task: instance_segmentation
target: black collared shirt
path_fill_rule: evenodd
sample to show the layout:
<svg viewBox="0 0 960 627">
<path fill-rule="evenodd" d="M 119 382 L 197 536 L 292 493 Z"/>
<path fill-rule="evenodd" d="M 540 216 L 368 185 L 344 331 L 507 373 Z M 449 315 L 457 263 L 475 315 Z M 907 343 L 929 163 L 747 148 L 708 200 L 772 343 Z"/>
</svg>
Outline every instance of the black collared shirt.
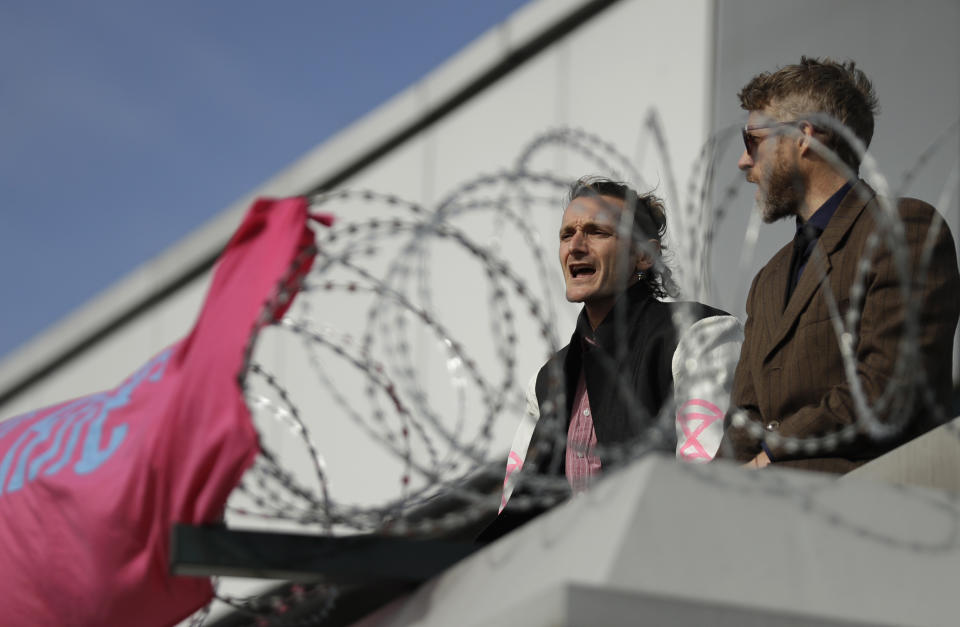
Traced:
<svg viewBox="0 0 960 627">
<path fill-rule="evenodd" d="M 823 232 L 845 196 L 852 186 L 851 182 L 847 182 L 818 208 L 806 223 L 798 216 L 796 220 L 796 234 L 794 240 L 794 249 L 791 264 L 790 278 L 787 287 L 786 302 L 788 302 L 820 236 Z"/>
</svg>

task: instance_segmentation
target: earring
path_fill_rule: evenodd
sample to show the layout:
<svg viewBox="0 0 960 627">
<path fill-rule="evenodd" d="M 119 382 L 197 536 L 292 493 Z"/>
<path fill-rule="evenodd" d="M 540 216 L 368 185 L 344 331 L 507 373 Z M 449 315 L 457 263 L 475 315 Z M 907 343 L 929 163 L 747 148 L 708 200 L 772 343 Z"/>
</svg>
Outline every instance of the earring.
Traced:
<svg viewBox="0 0 960 627">
<path fill-rule="evenodd" d="M 642 281 L 646 278 L 646 272 L 643 270 L 641 270 L 637 272 L 638 279 Z"/>
</svg>

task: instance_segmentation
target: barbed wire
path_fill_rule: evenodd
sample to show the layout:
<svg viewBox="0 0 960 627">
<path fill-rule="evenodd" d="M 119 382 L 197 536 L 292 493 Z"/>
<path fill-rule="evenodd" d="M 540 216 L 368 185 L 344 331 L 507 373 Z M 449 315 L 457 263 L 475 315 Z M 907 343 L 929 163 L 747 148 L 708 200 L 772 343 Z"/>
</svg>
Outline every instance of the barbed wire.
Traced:
<svg viewBox="0 0 960 627">
<path fill-rule="evenodd" d="M 427 535 L 453 532 L 494 513 L 501 495 L 472 487 L 462 478 L 505 451 L 509 443 L 496 436 L 517 424 L 525 409 L 526 373 L 519 370 L 535 356 L 541 365 L 565 342 L 556 305 L 559 284 L 548 259 L 556 253 L 542 234 L 554 232 L 569 183 L 589 169 L 562 176 L 532 169 L 553 151 L 569 151 L 587 167 L 645 188 L 640 171 L 613 144 L 581 129 L 555 128 L 536 136 L 520 150 L 512 169 L 469 179 L 431 207 L 373 190 L 335 189 L 312 196 L 311 205 L 339 215 L 334 227 L 316 233 L 316 245 L 295 261 L 291 277 L 308 256 L 315 256 L 311 271 L 301 279 L 293 306 L 277 325 L 270 324 L 293 296 L 286 278 L 254 327 L 240 380 L 262 439 L 263 452 L 232 497 L 227 511 L 234 517 L 317 525 L 328 534 L 370 532 L 398 535 Z M 856 421 L 832 433 L 805 438 L 784 437 L 736 412 L 733 422 L 760 440 L 788 451 L 817 455 L 863 435 L 887 439 L 907 427 L 901 417 L 920 400 L 942 423 L 948 419 L 926 379 L 916 347 L 922 303 L 915 290 L 926 280 L 939 221 L 931 226 L 915 267 L 910 264 L 903 225 L 882 173 L 856 137 L 833 119 L 815 120 L 846 139 L 862 157 L 866 177 L 879 182 L 877 229 L 858 264 L 846 311 L 841 311 L 827 274 L 820 280 L 855 407 Z M 718 188 L 719 160 L 739 136 L 735 125 L 718 130 L 699 151 L 681 198 L 661 121 L 653 110 L 646 117 L 638 147 L 652 145 L 667 173 L 669 237 L 683 267 L 683 291 L 700 299 L 710 291 L 712 246 L 742 183 L 738 175 Z M 872 399 L 859 383 L 854 345 L 874 257 L 882 250 L 893 256 L 906 318 L 892 372 L 897 383 Z M 377 447 L 366 447 L 362 455 L 381 455 L 398 463 L 392 496 L 367 504 L 339 496 L 325 452 L 344 446 L 326 426 L 334 422 L 350 425 Z M 800 488 L 746 474 L 735 483 L 723 481 L 703 467 L 689 467 L 698 480 L 729 490 L 754 491 L 794 500 L 806 510 L 864 538 L 926 552 L 957 545 L 957 502 L 916 499 L 954 518 L 951 534 L 937 542 L 906 542 L 875 532 L 817 504 L 818 487 Z M 615 465 L 669 445 L 675 409 L 668 403 L 635 441 L 596 447 L 596 454 Z M 510 501 L 520 511 L 548 508 L 565 498 L 567 483 L 563 476 L 538 475 L 525 467 L 518 472 L 530 489 Z M 292 601 L 238 599 L 219 593 L 216 598 L 269 624 L 285 624 L 278 608 Z M 931 144 L 902 176 L 903 189 L 960 128 L 956 122 Z M 292 469 L 289 455 L 274 448 L 269 430 L 278 428 L 300 446 L 308 463 Z M 452 496 L 462 506 L 424 520 L 406 515 L 440 495 Z M 738 275 L 743 276 L 755 253 L 759 220 L 753 216 L 744 235 Z M 567 436 L 564 425 L 554 424 L 544 430 L 555 451 L 562 451 Z M 449 302 L 464 299 L 464 292 L 484 299 L 468 309 L 473 325 Z M 265 343 L 285 336 L 289 345 L 273 367 Z M 841 171 L 846 167 L 828 147 L 817 145 L 816 151 Z M 940 197 L 949 201 L 958 176 L 956 167 Z M 295 375 L 276 373 L 298 359 L 305 367 Z M 616 392 L 629 401 L 632 393 L 617 376 Z M 370 460 L 359 460 L 354 473 L 373 472 Z M 336 589 L 321 588 L 328 607 L 335 603 Z M 563 392 L 543 404 L 566 408 Z M 309 371 L 311 384 L 281 382 L 300 378 Z M 347 329 L 330 321 L 346 314 Z M 674 322 L 681 330 L 692 322 L 681 317 Z M 614 359 L 600 364 L 615 375 Z M 626 337 L 622 319 L 614 335 Z"/>
</svg>

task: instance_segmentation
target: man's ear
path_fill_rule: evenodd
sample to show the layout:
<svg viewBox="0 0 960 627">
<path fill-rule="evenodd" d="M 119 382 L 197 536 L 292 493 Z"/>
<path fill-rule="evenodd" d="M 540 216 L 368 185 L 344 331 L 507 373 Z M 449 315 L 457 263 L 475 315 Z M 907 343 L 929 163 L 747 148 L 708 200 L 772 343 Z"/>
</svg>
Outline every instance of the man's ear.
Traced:
<svg viewBox="0 0 960 627">
<path fill-rule="evenodd" d="M 801 155 L 805 155 L 807 151 L 812 150 L 811 144 L 814 137 L 815 128 L 808 122 L 803 122 L 799 129 L 799 133 L 796 138 L 797 144 Z"/>
<path fill-rule="evenodd" d="M 661 250 L 661 246 L 659 241 L 655 239 L 649 239 L 645 246 L 640 247 L 636 254 L 636 263 L 635 267 L 637 272 L 649 270 L 654 264 L 656 259 L 660 256 Z"/>
</svg>

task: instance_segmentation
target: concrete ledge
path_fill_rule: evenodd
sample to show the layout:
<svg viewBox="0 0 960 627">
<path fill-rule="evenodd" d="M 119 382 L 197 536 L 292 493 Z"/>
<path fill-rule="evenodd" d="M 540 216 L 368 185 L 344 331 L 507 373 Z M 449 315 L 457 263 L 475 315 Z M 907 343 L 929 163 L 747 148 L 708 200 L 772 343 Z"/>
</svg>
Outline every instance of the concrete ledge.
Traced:
<svg viewBox="0 0 960 627">
<path fill-rule="evenodd" d="M 702 627 L 707 624 L 713 627 L 869 627 L 868 623 L 833 620 L 792 615 L 741 606 L 733 606 L 716 603 L 703 603 L 686 599 L 651 595 L 611 588 L 576 585 L 568 585 L 555 588 L 538 597 L 530 598 L 519 606 L 505 611 L 497 624 L 504 625 L 524 625 L 534 627 L 589 627 L 600 625 L 607 627 L 634 627 L 639 624 L 650 625 L 669 625 L 673 627 Z"/>
<path fill-rule="evenodd" d="M 919 437 L 862 466 L 845 476 L 854 479 L 868 479 L 903 485 L 928 487 L 960 494 L 960 416 L 950 422 Z"/>
<path fill-rule="evenodd" d="M 405 599 L 397 601 L 359 623 L 362 627 L 518 624 L 545 625 L 618 624 L 856 625 L 921 626 L 954 625 L 960 612 L 960 600 L 955 589 L 960 577 L 960 502 L 950 493 L 821 474 L 783 469 L 754 472 L 723 462 L 700 466 L 680 464 L 668 457 L 647 457 L 607 477 L 593 488 L 464 560 Z"/>
</svg>

